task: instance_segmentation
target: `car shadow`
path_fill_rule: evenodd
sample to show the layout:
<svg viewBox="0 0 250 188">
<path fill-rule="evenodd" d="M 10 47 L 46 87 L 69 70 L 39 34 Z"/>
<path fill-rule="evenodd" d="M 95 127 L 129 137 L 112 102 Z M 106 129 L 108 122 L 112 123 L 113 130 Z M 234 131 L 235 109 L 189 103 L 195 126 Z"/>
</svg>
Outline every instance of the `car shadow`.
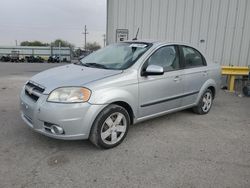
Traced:
<svg viewBox="0 0 250 188">
<path fill-rule="evenodd" d="M 84 151 L 88 150 L 88 152 L 94 152 L 102 150 L 102 149 L 96 147 L 88 140 L 63 140 L 51 138 L 40 134 L 33 131 L 28 128 L 27 129 L 28 133 L 25 131 L 27 133 L 26 137 L 28 140 L 32 140 L 31 143 L 36 144 L 36 149 L 47 150 L 64 151 Z M 174 113 L 168 114 L 158 117 L 152 119 L 146 120 L 140 123 L 130 126 L 128 137 L 135 137 L 138 131 L 142 131 L 146 134 L 152 130 L 152 129 L 156 129 L 158 127 L 162 127 L 164 122 L 164 126 L 168 126 L 167 120 L 168 121 L 172 121 L 179 118 L 183 118 L 182 116 L 188 115 L 192 113 L 192 111 L 190 110 L 186 110 L 177 112 Z"/>
</svg>

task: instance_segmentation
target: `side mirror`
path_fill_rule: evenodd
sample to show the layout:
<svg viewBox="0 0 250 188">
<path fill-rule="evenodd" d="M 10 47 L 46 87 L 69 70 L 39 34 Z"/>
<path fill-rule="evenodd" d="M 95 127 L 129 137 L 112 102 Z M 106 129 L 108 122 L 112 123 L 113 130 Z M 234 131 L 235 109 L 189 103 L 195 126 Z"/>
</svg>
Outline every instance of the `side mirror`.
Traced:
<svg viewBox="0 0 250 188">
<path fill-rule="evenodd" d="M 164 74 L 164 70 L 162 66 L 156 65 L 149 65 L 146 69 L 144 73 L 143 74 L 144 76 L 153 75 L 163 75 Z"/>
</svg>

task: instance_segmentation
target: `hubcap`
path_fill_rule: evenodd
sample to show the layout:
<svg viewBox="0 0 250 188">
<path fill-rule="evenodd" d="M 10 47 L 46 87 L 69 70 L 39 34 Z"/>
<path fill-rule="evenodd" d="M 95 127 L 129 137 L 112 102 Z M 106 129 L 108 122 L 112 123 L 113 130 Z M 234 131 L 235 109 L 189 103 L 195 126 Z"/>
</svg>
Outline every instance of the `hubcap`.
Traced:
<svg viewBox="0 0 250 188">
<path fill-rule="evenodd" d="M 117 112 L 112 114 L 111 114 L 105 121 L 102 126 L 101 131 L 101 138 L 104 143 L 109 144 L 115 144 L 120 141 L 123 137 L 126 131 L 127 127 L 127 121 L 125 117 L 122 113 Z"/>
<path fill-rule="evenodd" d="M 206 92 L 203 97 L 203 102 L 202 109 L 204 112 L 208 112 L 211 107 L 212 103 L 212 96 L 210 92 Z"/>
</svg>

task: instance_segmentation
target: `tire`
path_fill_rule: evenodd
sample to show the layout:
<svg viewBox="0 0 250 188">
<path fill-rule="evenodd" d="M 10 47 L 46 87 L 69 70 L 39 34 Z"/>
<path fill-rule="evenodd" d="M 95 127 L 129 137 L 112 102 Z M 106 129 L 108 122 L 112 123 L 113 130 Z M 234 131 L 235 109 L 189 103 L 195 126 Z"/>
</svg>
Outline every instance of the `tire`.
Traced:
<svg viewBox="0 0 250 188">
<path fill-rule="evenodd" d="M 101 111 L 95 120 L 92 127 L 90 134 L 89 140 L 97 147 L 107 149 L 112 148 L 118 145 L 123 141 L 127 134 L 129 128 L 130 122 L 130 118 L 128 112 L 122 107 L 118 105 L 112 104 L 111 104 Z"/>
<path fill-rule="evenodd" d="M 212 106 L 213 100 L 213 95 L 211 90 L 209 89 L 207 89 L 203 94 L 199 101 L 198 105 L 193 108 L 193 110 L 195 113 L 203 115 L 203 114 L 207 114 L 210 110 Z"/>
</svg>

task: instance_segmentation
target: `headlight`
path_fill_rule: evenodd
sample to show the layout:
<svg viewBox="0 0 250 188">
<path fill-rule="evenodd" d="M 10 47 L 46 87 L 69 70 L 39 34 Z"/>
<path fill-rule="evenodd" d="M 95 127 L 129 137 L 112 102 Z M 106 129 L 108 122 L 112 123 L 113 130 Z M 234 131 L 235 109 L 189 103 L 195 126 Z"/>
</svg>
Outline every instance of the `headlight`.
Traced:
<svg viewBox="0 0 250 188">
<path fill-rule="evenodd" d="M 56 89 L 50 93 L 50 94 L 47 100 L 48 102 L 52 102 L 69 103 L 73 103 L 86 102 L 89 100 L 91 93 L 91 92 L 89 89 L 81 87 L 63 87 L 65 88 L 60 88 Z"/>
</svg>

